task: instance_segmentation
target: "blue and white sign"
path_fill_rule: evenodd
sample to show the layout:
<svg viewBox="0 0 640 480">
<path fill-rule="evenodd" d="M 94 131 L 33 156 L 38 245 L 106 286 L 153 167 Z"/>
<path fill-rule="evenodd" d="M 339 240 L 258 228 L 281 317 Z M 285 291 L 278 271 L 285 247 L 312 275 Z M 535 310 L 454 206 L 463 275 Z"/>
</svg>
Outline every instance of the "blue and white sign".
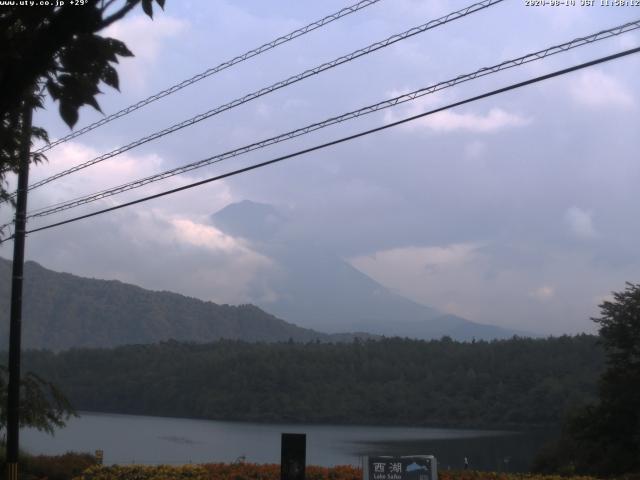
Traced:
<svg viewBox="0 0 640 480">
<path fill-rule="evenodd" d="M 412 456 L 382 456 L 368 457 L 363 474 L 363 480 L 437 480 L 437 463 L 434 455 L 416 455 Z"/>
</svg>

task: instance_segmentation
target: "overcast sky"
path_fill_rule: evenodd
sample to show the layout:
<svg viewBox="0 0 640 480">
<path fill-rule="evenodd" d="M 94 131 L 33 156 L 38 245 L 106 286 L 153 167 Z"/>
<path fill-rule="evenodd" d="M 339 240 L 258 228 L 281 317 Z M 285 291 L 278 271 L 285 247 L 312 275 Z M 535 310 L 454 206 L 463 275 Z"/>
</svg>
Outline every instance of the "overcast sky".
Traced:
<svg viewBox="0 0 640 480">
<path fill-rule="evenodd" d="M 639 282 L 640 185 L 640 54 L 444 112 L 432 117 L 236 177 L 95 218 L 29 236 L 26 256 L 49 268 L 85 276 L 126 281 L 153 289 L 165 289 L 221 303 L 248 302 L 251 280 L 264 269 L 277 268 L 273 260 L 257 252 L 246 239 L 229 237 L 211 225 L 209 216 L 227 204 L 246 199 L 273 204 L 289 212 L 295 226 L 389 288 L 419 302 L 480 322 L 548 334 L 595 331 L 589 317 L 598 314 L 597 306 L 612 291 L 623 290 L 625 281 Z M 570 7 L 527 7 L 522 0 L 507 1 L 288 87 L 37 190 L 30 195 L 30 207 L 35 208 L 122 183 L 234 148 L 495 63 L 640 18 L 639 7 Z M 138 11 L 104 33 L 124 40 L 137 57 L 120 61 L 121 93 L 104 86 L 99 102 L 107 114 L 347 5 L 345 0 L 268 1 L 170 0 L 152 21 Z M 302 71 L 472 3 L 463 1 L 383 0 L 377 4 L 198 83 L 144 109 L 49 151 L 49 163 L 31 169 L 34 181 Z M 534 76 L 639 45 L 640 35 L 636 31 L 437 93 L 416 101 L 88 206 L 29 224 L 34 227 L 200 179 L 378 125 Z M 55 139 L 70 132 L 58 117 L 57 106 L 50 104 L 34 118 Z M 77 128 L 101 118 L 99 113 L 83 108 Z M 1 245 L 0 255 L 10 258 L 11 244 Z M 5 207 L 1 219 L 11 217 Z"/>
</svg>

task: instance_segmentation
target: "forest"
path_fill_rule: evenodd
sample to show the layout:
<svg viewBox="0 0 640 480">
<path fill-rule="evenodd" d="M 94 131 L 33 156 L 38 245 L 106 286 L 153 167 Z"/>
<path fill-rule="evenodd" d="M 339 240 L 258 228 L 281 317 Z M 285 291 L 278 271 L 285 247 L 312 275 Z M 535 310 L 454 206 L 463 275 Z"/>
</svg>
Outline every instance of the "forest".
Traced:
<svg viewBox="0 0 640 480">
<path fill-rule="evenodd" d="M 566 412 L 596 399 L 598 378 L 604 369 L 604 353 L 595 336 L 580 335 L 540 339 L 520 338 L 492 341 L 456 342 L 445 336 L 441 340 L 422 341 L 397 338 L 330 344 L 315 342 L 248 343 L 235 340 L 226 340 L 205 344 L 170 341 L 151 345 L 124 346 L 111 349 L 74 349 L 56 353 L 48 351 L 26 351 L 23 358 L 25 370 L 32 371 L 58 386 L 77 410 L 226 420 L 446 426 L 507 428 L 558 425 Z"/>
</svg>

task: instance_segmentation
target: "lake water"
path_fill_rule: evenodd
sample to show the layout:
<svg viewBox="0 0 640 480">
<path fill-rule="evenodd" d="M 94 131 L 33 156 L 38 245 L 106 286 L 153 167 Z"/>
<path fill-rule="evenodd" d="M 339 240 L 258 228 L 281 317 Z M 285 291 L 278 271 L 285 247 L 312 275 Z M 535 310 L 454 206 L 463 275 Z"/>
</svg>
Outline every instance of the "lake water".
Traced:
<svg viewBox="0 0 640 480">
<path fill-rule="evenodd" d="M 398 455 L 431 454 L 436 456 L 440 469 L 462 468 L 464 456 L 469 458 L 471 468 L 489 470 L 527 471 L 535 452 L 550 436 L 549 432 L 526 433 L 428 428 L 286 424 L 263 424 L 93 413 L 85 413 L 69 421 L 66 428 L 60 429 L 52 436 L 29 429 L 21 430 L 21 448 L 31 453 L 58 454 L 70 451 L 93 452 L 98 449 L 104 450 L 104 463 L 177 464 L 233 461 L 242 456 L 249 462 L 262 463 L 280 463 L 280 433 L 307 433 L 307 464 L 330 466 L 344 464 L 360 465 L 363 456 L 378 454 Z"/>
</svg>

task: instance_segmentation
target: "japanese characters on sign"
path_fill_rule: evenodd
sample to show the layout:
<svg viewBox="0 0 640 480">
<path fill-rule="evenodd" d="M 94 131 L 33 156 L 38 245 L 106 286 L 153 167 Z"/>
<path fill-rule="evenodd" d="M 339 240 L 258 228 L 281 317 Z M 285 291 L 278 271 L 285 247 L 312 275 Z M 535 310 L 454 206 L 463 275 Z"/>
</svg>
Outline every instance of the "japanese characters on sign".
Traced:
<svg viewBox="0 0 640 480">
<path fill-rule="evenodd" d="M 398 457 L 382 456 L 376 457 L 369 457 L 367 463 L 368 469 L 368 477 L 363 480 L 437 480 L 435 460 L 434 456 L 404 456 Z"/>
</svg>

